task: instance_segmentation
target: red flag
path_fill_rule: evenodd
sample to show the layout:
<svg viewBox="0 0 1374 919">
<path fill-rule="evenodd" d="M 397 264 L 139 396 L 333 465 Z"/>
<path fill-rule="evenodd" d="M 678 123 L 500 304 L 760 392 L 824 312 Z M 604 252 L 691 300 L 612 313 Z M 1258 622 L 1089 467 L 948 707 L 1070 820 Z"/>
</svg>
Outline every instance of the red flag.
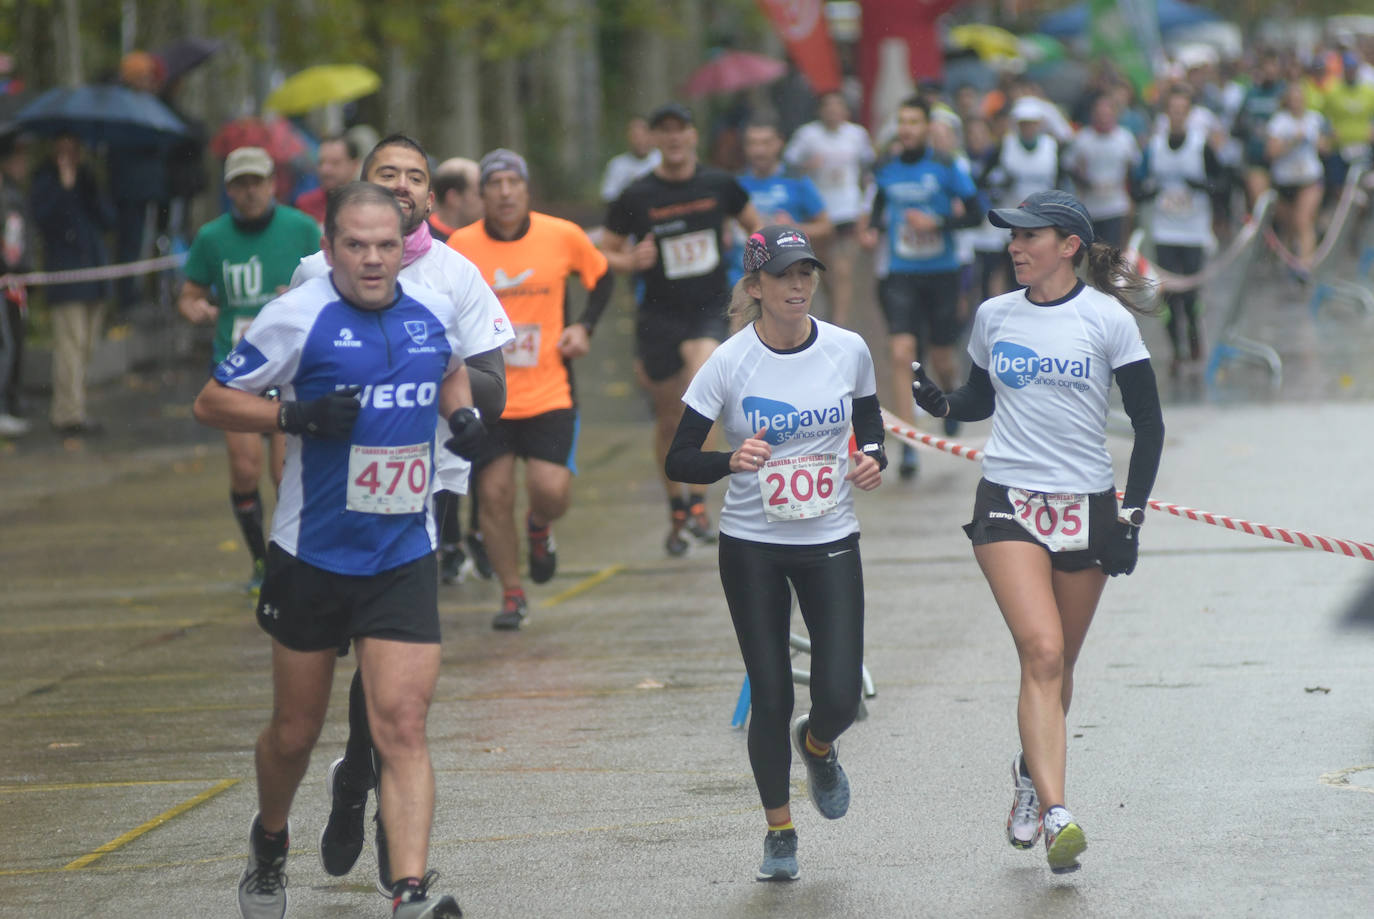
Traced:
<svg viewBox="0 0 1374 919">
<path fill-rule="evenodd" d="M 842 86 L 838 57 L 824 15 L 824 3 L 820 0 L 757 0 L 786 44 L 789 55 L 808 80 L 814 93 L 821 94 L 837 90 Z"/>
<path fill-rule="evenodd" d="M 862 0 L 862 31 L 859 48 L 859 75 L 864 87 L 864 121 L 869 124 L 880 121 L 890 113 L 869 112 L 878 79 L 880 47 L 884 41 L 894 40 L 903 41 L 907 46 L 908 69 L 913 80 L 939 77 L 943 69 L 943 56 L 936 27 L 937 18 L 959 4 L 962 0 Z"/>
</svg>

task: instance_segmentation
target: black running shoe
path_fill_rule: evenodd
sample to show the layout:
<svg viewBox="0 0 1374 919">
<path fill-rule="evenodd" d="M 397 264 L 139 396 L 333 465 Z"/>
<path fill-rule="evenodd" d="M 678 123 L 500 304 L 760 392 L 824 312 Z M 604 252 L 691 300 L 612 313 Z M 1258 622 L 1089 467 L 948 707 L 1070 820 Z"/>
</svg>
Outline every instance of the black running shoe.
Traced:
<svg viewBox="0 0 1374 919">
<path fill-rule="evenodd" d="M 687 524 L 687 510 L 675 510 L 671 511 L 671 524 L 670 531 L 665 541 L 665 549 L 668 555 L 674 557 L 684 556 L 690 550 L 690 544 L 683 534 Z"/>
<path fill-rule="evenodd" d="M 704 544 L 713 544 L 717 542 L 718 536 L 712 525 L 704 503 L 698 502 L 691 505 L 685 524 L 685 529 L 694 539 Z"/>
<path fill-rule="evenodd" d="M 899 468 L 899 477 L 903 480 L 911 480 L 915 478 L 919 470 L 919 461 L 918 454 L 915 448 L 907 443 L 902 446 L 902 453 Z"/>
<path fill-rule="evenodd" d="M 463 914 L 456 900 L 451 895 L 430 896 L 429 889 L 439 877 L 436 871 L 429 871 L 417 887 L 404 890 L 394 897 L 393 919 L 461 919 Z"/>
<path fill-rule="evenodd" d="M 474 567 L 467 557 L 463 549 L 456 545 L 449 545 L 440 548 L 440 575 L 442 583 L 446 585 L 456 585 L 465 580 L 468 574 Z"/>
<path fill-rule="evenodd" d="M 961 421 L 947 417 L 943 419 L 943 426 L 944 434 L 948 437 L 953 437 L 958 435 L 961 429 Z"/>
<path fill-rule="evenodd" d="M 527 600 L 523 592 L 518 590 L 507 594 L 503 598 L 502 608 L 492 620 L 492 628 L 496 630 L 509 631 L 519 630 L 529 614 Z"/>
<path fill-rule="evenodd" d="M 364 844 L 364 815 L 368 792 L 365 788 L 359 791 L 351 787 L 342 774 L 345 760 L 341 757 L 329 765 L 326 777 L 326 789 L 331 801 L 331 809 L 320 838 L 320 855 L 323 866 L 328 874 L 338 877 L 346 875 L 356 863 Z"/>
</svg>

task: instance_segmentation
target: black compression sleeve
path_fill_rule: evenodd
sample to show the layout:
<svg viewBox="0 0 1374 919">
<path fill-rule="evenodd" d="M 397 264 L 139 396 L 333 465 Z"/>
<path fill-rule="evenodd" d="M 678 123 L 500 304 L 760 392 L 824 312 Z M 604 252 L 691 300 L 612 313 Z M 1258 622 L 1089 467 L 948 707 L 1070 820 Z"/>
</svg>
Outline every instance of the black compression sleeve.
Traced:
<svg viewBox="0 0 1374 919">
<path fill-rule="evenodd" d="M 690 484 L 711 484 L 730 474 L 730 452 L 700 450 L 714 422 L 689 407 L 685 407 L 682 418 L 666 457 L 665 470 L 667 477 L 672 481 Z"/>
<path fill-rule="evenodd" d="M 594 331 L 595 327 L 611 298 L 615 282 L 615 274 L 608 269 L 598 281 L 596 285 L 590 293 L 587 304 L 578 322 L 586 327 L 589 334 Z"/>
<path fill-rule="evenodd" d="M 886 198 L 885 193 L 882 188 L 878 188 L 875 195 L 870 214 L 869 223 L 870 227 L 876 229 L 881 226 L 881 219 L 886 206 Z"/>
<path fill-rule="evenodd" d="M 492 420 L 499 418 L 504 409 L 506 401 L 506 392 L 504 358 L 500 348 L 474 355 L 465 360 L 465 365 L 468 371 L 473 401 L 483 417 Z"/>
<path fill-rule="evenodd" d="M 995 407 L 995 393 L 987 370 L 972 363 L 967 381 L 958 389 L 946 395 L 949 406 L 948 418 L 961 421 L 977 421 L 985 419 L 991 415 Z"/>
<path fill-rule="evenodd" d="M 852 421 L 855 439 L 860 448 L 868 444 L 883 445 L 885 434 L 878 397 L 874 395 L 853 398 Z"/>
<path fill-rule="evenodd" d="M 964 208 L 964 214 L 960 217 L 950 217 L 946 224 L 947 229 L 961 229 L 979 226 L 986 215 L 976 194 L 976 195 L 960 199 Z"/>
<path fill-rule="evenodd" d="M 1130 458 L 1122 507 L 1143 508 L 1148 500 L 1156 477 L 1162 452 L 1165 430 L 1155 376 L 1150 361 L 1145 359 L 1116 368 L 1114 375 L 1122 396 L 1124 408 L 1131 421 L 1134 432 L 1134 442 Z"/>
</svg>

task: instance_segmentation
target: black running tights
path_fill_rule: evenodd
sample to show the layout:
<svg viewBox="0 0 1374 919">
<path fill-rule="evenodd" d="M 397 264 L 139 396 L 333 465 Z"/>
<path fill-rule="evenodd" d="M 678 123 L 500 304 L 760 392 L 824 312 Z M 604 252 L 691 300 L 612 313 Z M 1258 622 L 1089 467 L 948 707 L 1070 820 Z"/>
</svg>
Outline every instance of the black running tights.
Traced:
<svg viewBox="0 0 1374 919">
<path fill-rule="evenodd" d="M 819 742 L 832 742 L 851 725 L 857 715 L 861 694 L 864 594 L 857 533 L 828 545 L 786 546 L 740 540 L 721 533 L 719 544 L 720 576 L 751 686 L 752 710 L 748 732 L 750 762 L 764 808 L 771 809 L 788 804 L 791 755 L 789 729 L 795 703 L 789 643 L 792 584 L 812 643 L 810 663 L 810 731 Z"/>
<path fill-rule="evenodd" d="M 1167 293 L 1164 297 L 1169 308 L 1168 329 L 1176 360 L 1201 359 L 1201 339 L 1197 304 L 1198 290 Z M 1189 246 L 1156 244 L 1156 259 L 1160 268 L 1173 273 L 1183 275 L 1196 274 L 1202 270 L 1204 259 L 1204 249 L 1199 246 Z"/>
</svg>

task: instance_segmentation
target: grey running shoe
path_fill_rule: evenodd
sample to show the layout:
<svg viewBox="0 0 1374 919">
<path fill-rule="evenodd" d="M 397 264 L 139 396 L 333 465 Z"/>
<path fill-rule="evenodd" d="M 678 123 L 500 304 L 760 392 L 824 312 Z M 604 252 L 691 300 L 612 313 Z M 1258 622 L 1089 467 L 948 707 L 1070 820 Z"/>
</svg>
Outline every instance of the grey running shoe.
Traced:
<svg viewBox="0 0 1374 919">
<path fill-rule="evenodd" d="M 1077 871 L 1081 867 L 1077 859 L 1087 848 L 1085 835 L 1066 808 L 1057 805 L 1049 807 L 1043 819 L 1047 859 L 1052 872 L 1059 874 Z"/>
<path fill-rule="evenodd" d="M 832 742 L 830 749 L 824 757 L 818 757 L 808 752 L 805 745 L 809 723 L 809 713 L 795 718 L 792 727 L 792 739 L 798 754 L 808 771 L 808 793 L 818 812 L 828 819 L 837 819 L 846 815 L 850 800 L 850 788 L 848 779 L 837 759 L 837 743 Z"/>
<path fill-rule="evenodd" d="M 1038 798 L 1033 783 L 1026 772 L 1022 753 L 1018 752 L 1013 761 L 1012 768 L 1014 791 L 1014 798 L 1007 822 L 1007 839 L 1012 846 L 1019 849 L 1029 849 L 1034 847 L 1041 834 L 1041 827 Z"/>
<path fill-rule="evenodd" d="M 799 878 L 799 869 L 796 856 L 797 850 L 797 835 L 794 829 L 787 830 L 768 830 L 764 842 L 764 857 L 756 876 L 758 881 L 789 881 Z"/>
<path fill-rule="evenodd" d="M 461 919 L 462 912 L 456 900 L 450 894 L 430 898 L 428 888 L 438 879 L 438 872 L 430 871 L 425 875 L 418 888 L 408 889 L 394 900 L 393 919 Z"/>
<path fill-rule="evenodd" d="M 718 540 L 718 536 L 712 525 L 704 503 L 696 502 L 689 507 L 685 528 L 690 535 L 699 542 L 705 544 L 715 544 Z"/>
<path fill-rule="evenodd" d="M 440 574 L 442 583 L 446 585 L 455 585 L 463 582 L 474 568 L 473 564 L 467 557 L 462 548 L 455 545 L 440 547 Z"/>
<path fill-rule="evenodd" d="M 492 628 L 496 630 L 510 631 L 519 630 L 528 615 L 528 607 L 527 600 L 523 592 L 507 593 L 503 598 L 502 608 L 492 620 Z"/>
<path fill-rule="evenodd" d="M 903 480 L 910 480 L 915 478 L 919 470 L 919 455 L 915 448 L 908 444 L 903 444 L 899 467 L 899 477 Z"/>
<path fill-rule="evenodd" d="M 250 826 L 248 864 L 238 884 L 238 905 L 242 919 L 283 919 L 287 906 L 287 877 L 284 871 L 286 851 L 270 861 L 259 858 L 253 843 L 253 833 Z M 257 825 L 257 815 L 252 824 Z M 289 840 L 289 825 L 286 832 Z"/>
<path fill-rule="evenodd" d="M 326 789 L 331 801 L 331 809 L 320 838 L 320 855 L 323 866 L 328 874 L 338 877 L 346 875 L 356 863 L 364 844 L 364 814 L 367 798 L 367 790 L 357 791 L 343 780 L 342 769 L 345 759 L 341 757 L 331 763 L 326 774 Z"/>
</svg>

